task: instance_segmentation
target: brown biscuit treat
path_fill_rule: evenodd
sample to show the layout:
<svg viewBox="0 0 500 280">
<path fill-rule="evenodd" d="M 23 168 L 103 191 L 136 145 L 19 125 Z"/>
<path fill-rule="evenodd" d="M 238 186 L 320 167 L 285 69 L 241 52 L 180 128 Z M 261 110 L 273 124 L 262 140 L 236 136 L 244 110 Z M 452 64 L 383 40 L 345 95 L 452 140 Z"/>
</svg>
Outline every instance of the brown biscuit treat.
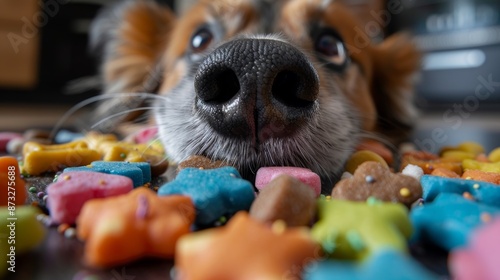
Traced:
<svg viewBox="0 0 500 280">
<path fill-rule="evenodd" d="M 190 157 L 187 160 L 183 161 L 178 164 L 178 171 L 179 171 L 185 168 L 190 168 L 209 169 L 213 169 L 222 167 L 230 165 L 226 162 L 218 160 L 219 161 L 213 161 L 206 157 L 199 155 L 195 155 Z"/>
<path fill-rule="evenodd" d="M 315 214 L 316 204 L 315 193 L 311 188 L 297 179 L 288 175 L 283 174 L 273 179 L 265 188 L 261 190 L 258 196 L 252 205 L 250 211 L 250 216 L 265 223 L 273 223 L 274 221 L 281 220 L 285 222 L 287 226 L 306 226 L 310 224 Z"/>
<path fill-rule="evenodd" d="M 364 201 L 371 197 L 384 201 L 391 202 L 398 202 L 410 207 L 413 202 L 422 197 L 422 189 L 418 180 L 412 177 L 401 174 L 393 173 L 386 167 L 377 162 L 365 162 L 357 168 L 352 178 L 342 180 L 336 184 L 332 191 L 331 198 L 356 201 Z"/>
</svg>

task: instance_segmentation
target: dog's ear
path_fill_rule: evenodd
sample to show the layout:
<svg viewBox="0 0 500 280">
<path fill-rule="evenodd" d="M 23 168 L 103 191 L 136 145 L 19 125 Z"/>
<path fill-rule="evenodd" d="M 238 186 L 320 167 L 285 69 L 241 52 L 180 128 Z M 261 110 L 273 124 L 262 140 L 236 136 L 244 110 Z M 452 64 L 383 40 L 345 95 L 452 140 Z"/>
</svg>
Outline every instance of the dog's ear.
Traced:
<svg viewBox="0 0 500 280">
<path fill-rule="evenodd" d="M 420 66 L 421 56 L 419 52 L 408 34 L 403 33 L 399 33 L 391 36 L 378 45 L 374 45 L 371 49 L 371 55 L 373 63 L 373 93 L 375 105 L 378 113 L 377 129 L 382 133 L 391 137 L 396 143 L 402 141 L 404 137 L 408 137 L 408 133 L 411 128 L 416 117 L 416 110 L 414 106 L 414 102 L 413 93 L 417 75 Z"/>
<path fill-rule="evenodd" d="M 136 1 L 124 1 L 119 4 L 106 8 L 101 12 L 93 23 L 91 28 L 90 43 L 92 51 L 101 55 L 101 75 L 103 82 L 103 91 L 105 95 L 124 93 L 155 92 L 160 83 L 161 71 L 161 57 L 166 48 L 166 44 L 175 21 L 174 15 L 170 9 L 151 0 L 138 0 Z M 117 98 L 111 98 L 100 103 L 94 116 L 98 120 L 116 113 L 141 106 L 141 98 L 124 94 Z M 108 126 L 112 126 L 116 123 L 134 117 L 132 113 L 109 123 Z"/>
</svg>

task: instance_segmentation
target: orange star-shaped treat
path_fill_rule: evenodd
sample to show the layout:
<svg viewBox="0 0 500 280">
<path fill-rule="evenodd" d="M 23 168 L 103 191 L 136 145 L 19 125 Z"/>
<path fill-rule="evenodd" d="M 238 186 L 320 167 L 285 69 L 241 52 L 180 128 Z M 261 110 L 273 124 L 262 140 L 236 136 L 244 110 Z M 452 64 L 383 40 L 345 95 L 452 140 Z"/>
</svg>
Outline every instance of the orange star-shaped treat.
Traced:
<svg viewBox="0 0 500 280">
<path fill-rule="evenodd" d="M 208 230 L 184 236 L 178 242 L 176 256 L 176 272 L 179 279 L 187 279 L 191 280 L 202 279 L 284 279 L 290 277 L 297 280 L 302 275 L 303 267 L 309 263 L 321 257 L 321 249 L 310 237 L 306 228 L 295 228 L 287 229 L 283 222 L 277 221 L 271 227 L 250 218 L 246 212 L 241 211 L 236 214 L 225 227 Z"/>
<path fill-rule="evenodd" d="M 182 236 L 190 232 L 190 227 L 194 220 L 195 214 L 195 209 L 189 197 L 179 196 L 158 197 L 155 192 L 145 188 L 138 188 L 125 195 L 103 199 L 94 199 L 85 204 L 77 221 L 78 238 L 86 241 L 85 248 L 85 262 L 92 266 L 104 267 L 126 263 L 144 256 L 150 256 L 170 258 L 174 256 L 176 242 Z"/>
</svg>

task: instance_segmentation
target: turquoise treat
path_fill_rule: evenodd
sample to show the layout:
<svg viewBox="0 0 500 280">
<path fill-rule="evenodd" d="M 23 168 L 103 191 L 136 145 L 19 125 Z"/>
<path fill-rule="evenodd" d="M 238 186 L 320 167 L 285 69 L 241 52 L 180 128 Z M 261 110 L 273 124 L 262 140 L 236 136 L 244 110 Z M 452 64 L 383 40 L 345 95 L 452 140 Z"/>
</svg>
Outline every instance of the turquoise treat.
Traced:
<svg viewBox="0 0 500 280">
<path fill-rule="evenodd" d="M 454 178 L 449 178 L 427 175 L 421 176 L 421 185 L 423 189 L 423 197 L 426 202 L 432 201 L 441 193 L 454 193 L 462 195 L 465 192 L 470 193 L 476 201 L 493 206 L 500 207 L 500 187 L 497 185 L 485 182 Z"/>
<path fill-rule="evenodd" d="M 54 139 L 55 143 L 60 143 L 58 144 L 66 143 L 78 140 L 83 138 L 86 136 L 82 133 L 77 132 L 73 132 L 69 130 L 62 130 L 58 131 Z"/>
<path fill-rule="evenodd" d="M 466 199 L 459 194 L 443 193 L 437 196 L 432 203 L 426 204 L 422 206 L 416 207 L 411 211 L 410 216 L 414 229 L 414 234 L 411 239 L 412 242 L 425 241 L 429 241 L 447 250 L 451 250 L 466 245 L 469 237 L 473 230 L 482 225 L 490 218 L 496 215 L 500 215 L 500 208 L 494 207 Z"/>
<path fill-rule="evenodd" d="M 158 195 L 185 195 L 191 197 L 197 210 L 196 225 L 202 227 L 211 226 L 223 216 L 231 216 L 240 210 L 244 210 L 248 211 L 255 197 L 254 190 L 251 183 L 243 179 L 235 168 L 231 167 L 223 167 L 221 168 L 204 170 L 195 168 L 186 168 L 180 171 L 175 180 L 164 185 L 158 190 Z"/>
<path fill-rule="evenodd" d="M 151 181 L 151 168 L 149 163 L 145 162 L 131 162 L 109 161 L 96 161 L 92 162 L 90 166 L 86 166 L 65 168 L 63 172 L 80 171 L 91 171 L 104 173 L 108 174 L 119 175 L 125 176 L 129 178 L 133 181 L 134 188 L 141 186 Z"/>
<path fill-rule="evenodd" d="M 405 254 L 392 250 L 385 250 L 377 253 L 370 258 L 363 262 L 341 261 L 322 261 L 318 263 L 314 263 L 306 268 L 303 279 L 308 280 L 341 279 L 358 280 L 402 280 L 436 280 L 441 278 L 426 269 L 422 265 Z"/>
</svg>

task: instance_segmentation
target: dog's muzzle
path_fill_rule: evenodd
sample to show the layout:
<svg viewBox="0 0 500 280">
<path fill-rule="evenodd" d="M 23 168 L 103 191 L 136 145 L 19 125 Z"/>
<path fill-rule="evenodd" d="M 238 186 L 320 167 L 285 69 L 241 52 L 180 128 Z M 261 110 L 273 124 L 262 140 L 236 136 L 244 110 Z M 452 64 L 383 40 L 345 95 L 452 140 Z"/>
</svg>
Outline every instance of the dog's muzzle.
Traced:
<svg viewBox="0 0 500 280">
<path fill-rule="evenodd" d="M 271 138 L 281 138 L 290 136 L 306 123 L 318 106 L 319 79 L 316 71 L 306 56 L 299 50 L 290 44 L 282 41 L 267 39 L 236 39 L 220 46 L 207 56 L 198 69 L 195 78 L 196 101 L 195 106 L 197 113 L 217 132 L 227 137 L 250 139 L 257 145 L 266 141 Z"/>
</svg>

